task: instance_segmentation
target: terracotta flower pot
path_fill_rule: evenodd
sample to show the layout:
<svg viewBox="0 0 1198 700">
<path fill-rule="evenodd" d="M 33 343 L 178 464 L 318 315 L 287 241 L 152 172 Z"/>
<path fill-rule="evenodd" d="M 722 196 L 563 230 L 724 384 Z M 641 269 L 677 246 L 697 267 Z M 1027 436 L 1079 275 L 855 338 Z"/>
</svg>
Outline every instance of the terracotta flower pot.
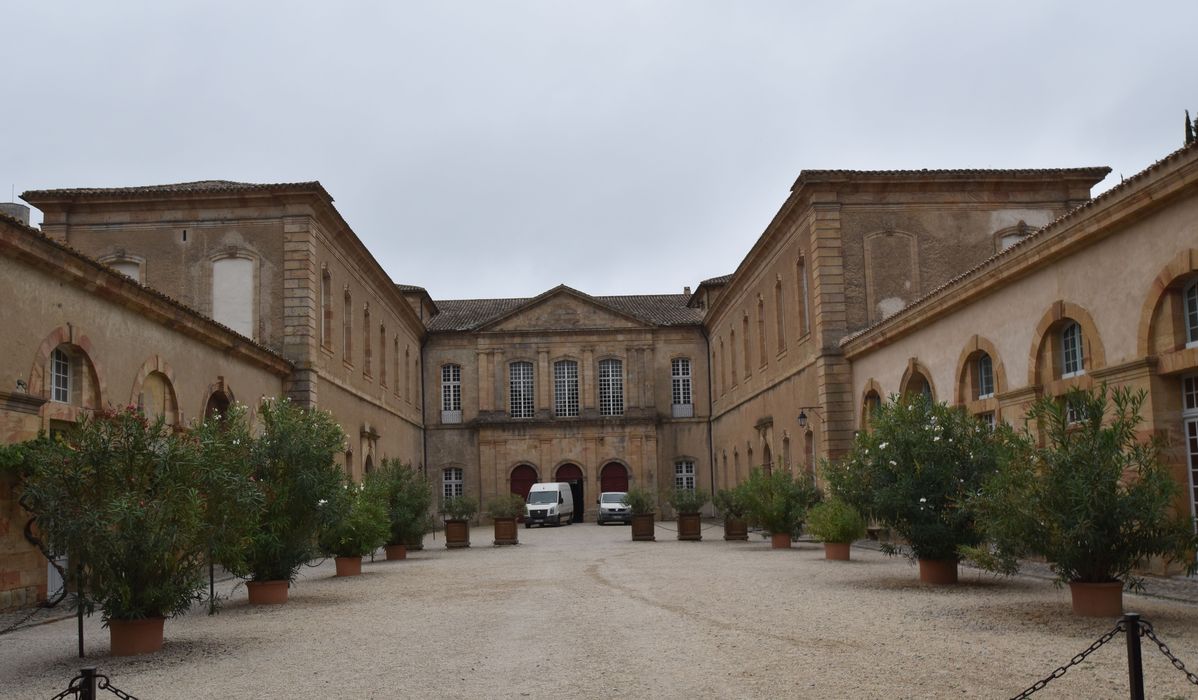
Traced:
<svg viewBox="0 0 1198 700">
<path fill-rule="evenodd" d="M 445 526 L 446 548 L 466 548 L 470 546 L 470 529 L 469 522 L 465 520 L 445 520 Z"/>
<path fill-rule="evenodd" d="M 697 513 L 678 514 L 677 525 L 678 529 L 677 534 L 677 539 L 681 541 L 701 541 L 702 537 L 701 532 L 702 528 L 700 515 Z"/>
<path fill-rule="evenodd" d="M 728 517 L 724 522 L 724 540 L 729 541 L 748 541 L 748 528 L 747 523 L 744 519 Z"/>
<path fill-rule="evenodd" d="M 348 577 L 361 575 L 362 557 L 358 556 L 356 557 L 335 557 L 336 577 Z"/>
<path fill-rule="evenodd" d="M 1079 616 L 1096 617 L 1120 617 L 1123 613 L 1122 601 L 1123 583 L 1118 581 L 1097 583 L 1079 582 L 1069 582 L 1071 592 L 1072 608 L 1074 614 Z"/>
<path fill-rule="evenodd" d="M 404 544 L 391 544 L 384 547 L 387 560 L 401 560 L 406 559 L 408 546 Z"/>
<path fill-rule="evenodd" d="M 631 522 L 631 533 L 633 541 L 655 541 L 654 526 L 655 513 L 649 513 L 645 514 L 633 514 Z"/>
<path fill-rule="evenodd" d="M 825 560 L 844 561 L 850 561 L 851 543 L 845 542 L 824 542 Z"/>
<path fill-rule="evenodd" d="M 159 650 L 163 644 L 163 635 L 164 617 L 150 617 L 145 619 L 127 620 L 110 619 L 108 623 L 110 634 L 110 654 L 114 656 L 129 656 L 149 653 Z"/>
<path fill-rule="evenodd" d="M 954 559 L 918 559 L 920 582 L 938 585 L 956 584 L 958 580 L 958 561 Z"/>
<path fill-rule="evenodd" d="M 499 518 L 493 518 L 494 534 L 494 544 L 498 546 L 501 545 L 518 545 L 518 530 L 516 517 L 501 517 Z"/>
<path fill-rule="evenodd" d="M 771 548 L 776 549 L 791 548 L 791 534 L 786 532 L 780 533 L 771 533 Z"/>
<path fill-rule="evenodd" d="M 247 587 L 250 604 L 261 605 L 286 603 L 288 599 L 288 580 L 269 580 L 267 581 L 253 581 L 247 582 Z"/>
</svg>

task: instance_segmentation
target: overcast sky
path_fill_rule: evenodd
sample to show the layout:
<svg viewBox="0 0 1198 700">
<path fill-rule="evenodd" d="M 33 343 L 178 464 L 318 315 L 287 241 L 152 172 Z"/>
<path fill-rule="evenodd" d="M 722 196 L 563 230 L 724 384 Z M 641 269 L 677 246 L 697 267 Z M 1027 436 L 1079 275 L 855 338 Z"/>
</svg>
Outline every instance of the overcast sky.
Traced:
<svg viewBox="0 0 1198 700">
<path fill-rule="evenodd" d="M 592 294 L 668 293 L 733 270 L 783 202 L 795 177 L 804 168 L 1114 167 L 1102 190 L 1183 145 L 1183 109 L 1198 110 L 1198 2 L 801 2 L 662 0 L 414 2 L 3 2 L 0 57 L 4 66 L 0 182 L 17 190 L 87 186 L 123 186 L 214 179 L 260 182 L 321 181 L 348 222 L 396 281 L 424 285 L 435 298 L 531 296 L 562 282 Z"/>
</svg>

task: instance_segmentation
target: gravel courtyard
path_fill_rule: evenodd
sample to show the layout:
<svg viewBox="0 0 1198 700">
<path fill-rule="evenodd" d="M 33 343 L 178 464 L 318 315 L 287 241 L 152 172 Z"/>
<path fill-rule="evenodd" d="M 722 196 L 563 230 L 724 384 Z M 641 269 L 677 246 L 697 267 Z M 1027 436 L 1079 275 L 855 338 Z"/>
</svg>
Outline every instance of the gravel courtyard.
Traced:
<svg viewBox="0 0 1198 700">
<path fill-rule="evenodd" d="M 198 612 L 166 622 L 166 648 L 153 656 L 107 659 L 108 639 L 96 616 L 87 621 L 87 662 L 76 659 L 73 619 L 33 627 L 0 637 L 0 698 L 50 698 L 84 665 L 97 665 L 120 688 L 143 699 L 340 697 L 415 698 L 782 698 L 1005 698 L 1020 691 L 1067 660 L 1113 626 L 1113 621 L 1077 619 L 1070 614 L 1068 592 L 1036 578 L 995 579 L 963 567 L 961 586 L 941 588 L 924 587 L 907 561 L 854 547 L 852 563 L 825 562 L 816 543 L 777 552 L 755 534 L 749 542 L 725 543 L 717 523 L 707 524 L 702 543 L 676 542 L 671 523 L 659 524 L 656 543 L 632 543 L 628 527 L 587 524 L 520 531 L 521 546 L 493 548 L 490 527 L 475 528 L 469 550 L 446 551 L 439 536 L 405 561 L 367 563 L 359 579 L 332 578 L 332 561 L 304 571 L 285 607 L 249 607 L 242 586 L 215 618 Z M 1124 640 L 1120 636 L 1036 696 L 1048 698 L 1127 698 Z M 1126 606 L 1152 620 L 1160 637 L 1187 663 L 1198 666 L 1198 605 L 1129 595 Z M 1144 653 L 1148 698 L 1198 698 L 1198 689 L 1145 642 Z"/>
</svg>

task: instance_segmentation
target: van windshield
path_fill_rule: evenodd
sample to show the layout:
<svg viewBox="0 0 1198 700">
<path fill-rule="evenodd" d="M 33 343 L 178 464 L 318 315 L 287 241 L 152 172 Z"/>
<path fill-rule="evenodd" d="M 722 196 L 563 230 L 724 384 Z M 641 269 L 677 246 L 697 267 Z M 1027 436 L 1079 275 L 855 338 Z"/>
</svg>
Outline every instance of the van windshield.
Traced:
<svg viewBox="0 0 1198 700">
<path fill-rule="evenodd" d="M 556 504 L 558 501 L 558 492 L 554 491 L 534 491 L 529 494 L 527 503 L 532 504 Z"/>
<path fill-rule="evenodd" d="M 603 493 L 601 499 L 603 503 L 622 503 L 623 499 L 625 498 L 626 494 L 622 492 L 614 492 L 610 493 Z"/>
</svg>

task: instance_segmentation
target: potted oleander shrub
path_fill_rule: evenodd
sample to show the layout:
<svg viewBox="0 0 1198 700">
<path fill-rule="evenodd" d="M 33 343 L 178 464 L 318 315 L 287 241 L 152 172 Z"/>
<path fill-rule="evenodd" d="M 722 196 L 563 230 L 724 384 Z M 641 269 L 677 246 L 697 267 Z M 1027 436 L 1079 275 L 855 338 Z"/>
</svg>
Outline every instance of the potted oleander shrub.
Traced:
<svg viewBox="0 0 1198 700">
<path fill-rule="evenodd" d="M 983 538 L 976 524 L 972 496 L 980 489 L 985 478 L 997 469 L 997 455 L 1005 429 L 994 430 L 962 411 L 918 394 L 891 398 L 874 412 L 871 431 L 858 433 L 847 456 L 824 470 L 833 494 L 869 517 L 889 526 L 905 540 L 906 546 L 884 545 L 882 550 L 890 554 L 902 553 L 918 561 L 921 581 L 930 584 L 956 584 L 961 548 L 977 546 Z"/>
<path fill-rule="evenodd" d="M 401 560 L 406 558 L 408 550 L 422 550 L 424 536 L 433 526 L 430 514 L 433 501 L 433 490 L 424 475 L 398 460 L 384 459 L 379 468 L 369 473 L 364 481 L 367 489 L 378 492 L 386 507 L 389 520 L 389 535 L 384 547 L 387 560 Z"/>
<path fill-rule="evenodd" d="M 746 485 L 742 483 L 732 488 L 718 490 L 713 498 L 713 504 L 724 520 L 724 541 L 748 541 L 748 515 L 749 503 Z"/>
<path fill-rule="evenodd" d="M 466 548 L 470 546 L 470 520 L 478 513 L 478 503 L 474 498 L 467 496 L 458 496 L 445 499 L 441 505 L 441 511 L 445 525 L 446 547 L 451 549 L 458 548 Z"/>
<path fill-rule="evenodd" d="M 807 515 L 806 528 L 809 533 L 824 542 L 825 558 L 829 560 L 850 561 L 851 543 L 865 536 L 866 526 L 864 519 L 852 506 L 837 498 L 830 498 L 812 507 Z"/>
<path fill-rule="evenodd" d="M 90 613 L 98 605 L 111 635 L 111 654 L 120 656 L 153 652 L 162 646 L 164 619 L 186 612 L 193 601 L 201 600 L 210 551 L 227 545 L 210 531 L 205 512 L 216 505 L 204 487 L 212 479 L 226 480 L 222 493 L 252 504 L 254 487 L 244 472 L 228 467 L 190 434 L 176 431 L 161 419 L 149 420 L 133 406 L 124 409 L 100 411 L 55 438 L 41 437 L 21 449 L 21 504 L 34 518 L 37 531 L 51 556 L 66 555 L 75 585 L 75 609 Z"/>
<path fill-rule="evenodd" d="M 795 475 L 786 470 L 776 469 L 767 474 L 760 469 L 754 469 L 745 483 L 750 520 L 771 535 L 771 547 L 777 549 L 790 548 L 792 540 L 799 537 L 807 509 L 819 500 L 820 495 L 807 474 Z"/>
<path fill-rule="evenodd" d="M 1189 517 L 1178 508 L 1179 489 L 1159 455 L 1163 444 L 1158 437 L 1143 438 L 1137 434 L 1146 393 L 1125 388 L 1104 387 L 1088 390 L 1073 389 L 1061 401 L 1047 396 L 1035 402 L 1025 416 L 1038 427 L 1039 441 L 1026 429 L 1003 455 L 997 472 L 988 479 L 975 501 L 981 528 L 990 544 L 970 550 L 970 557 L 990 570 L 1006 573 L 1017 571 L 1019 558 L 1037 554 L 1047 560 L 1059 584 L 1070 585 L 1073 611 L 1076 615 L 1114 617 L 1122 615 L 1122 592 L 1125 587 L 1137 590 L 1143 585 L 1133 570 L 1152 556 L 1181 563 L 1190 575 L 1195 571 L 1194 549 L 1198 546 Z"/>
<path fill-rule="evenodd" d="M 347 475 L 340 491 L 321 507 L 325 519 L 318 538 L 319 549 L 327 555 L 335 558 L 336 577 L 357 576 L 361 574 L 362 557 L 372 553 L 387 540 L 389 533 L 389 520 L 386 506 L 378 490 L 353 483 Z"/>
<path fill-rule="evenodd" d="M 677 539 L 681 541 L 701 541 L 702 537 L 701 531 L 702 527 L 700 511 L 709 500 L 707 493 L 700 489 L 676 488 L 669 496 L 669 502 L 677 517 Z"/>
<path fill-rule="evenodd" d="M 630 508 L 632 514 L 631 525 L 631 535 L 633 541 L 655 541 L 654 526 L 654 520 L 656 509 L 656 498 L 654 493 L 646 489 L 636 486 L 631 486 L 623 498 L 622 503 Z"/>
<path fill-rule="evenodd" d="M 487 503 L 487 512 L 493 523 L 495 545 L 518 545 L 518 533 L 517 520 L 524 513 L 525 505 L 524 499 L 517 494 L 511 493 L 493 498 Z"/>
<path fill-rule="evenodd" d="M 302 566 L 316 555 L 316 540 L 324 518 L 322 507 L 337 496 L 342 487 L 343 474 L 334 457 L 343 452 L 345 440 L 341 428 L 327 411 L 302 408 L 285 399 L 267 399 L 262 403 L 258 416 L 263 428 L 252 455 L 254 478 L 263 496 L 258 525 L 249 541 L 244 566 L 232 572 L 247 579 L 250 604 L 281 604 L 287 601 L 289 586 Z"/>
</svg>

